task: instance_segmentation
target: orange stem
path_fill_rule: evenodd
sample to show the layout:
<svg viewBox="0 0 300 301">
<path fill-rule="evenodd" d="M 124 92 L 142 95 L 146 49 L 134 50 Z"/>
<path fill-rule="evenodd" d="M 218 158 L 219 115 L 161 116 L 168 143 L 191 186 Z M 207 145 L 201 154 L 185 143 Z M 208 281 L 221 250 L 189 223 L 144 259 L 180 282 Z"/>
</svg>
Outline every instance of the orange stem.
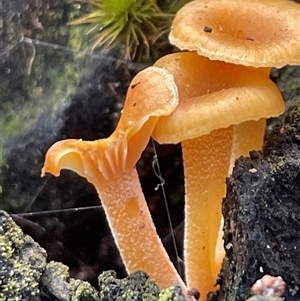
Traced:
<svg viewBox="0 0 300 301">
<path fill-rule="evenodd" d="M 185 210 L 186 225 L 185 228 L 185 254 L 186 274 L 187 284 L 190 288 L 194 287 L 201 291 L 201 296 L 200 301 L 206 300 L 206 296 L 209 291 L 214 290 L 214 286 L 225 254 L 222 239 L 222 222 L 221 203 L 226 191 L 226 178 L 231 171 L 234 164 L 235 159 L 241 156 L 247 156 L 250 150 L 257 150 L 261 149 L 263 141 L 266 120 L 262 119 L 258 121 L 249 121 L 224 129 L 216 130 L 207 135 L 197 138 L 184 141 L 182 143 L 185 173 L 186 205 Z"/>
<path fill-rule="evenodd" d="M 214 285 L 220 269 L 221 262 L 215 262 L 215 252 L 221 219 L 221 200 L 225 193 L 226 186 L 225 181 L 230 163 L 230 158 L 233 135 L 233 127 L 226 129 L 216 130 L 207 135 L 198 138 L 187 140 L 182 143 L 185 174 L 185 185 L 186 193 L 185 216 L 186 221 L 185 230 L 185 257 L 187 285 L 191 288 L 197 288 L 201 293 L 201 300 L 206 300 L 206 295 L 209 291 L 214 290 Z"/>
<path fill-rule="evenodd" d="M 114 182 L 108 181 L 104 181 L 94 184 L 97 189 L 107 216 L 118 248 L 129 273 L 139 270 L 147 271 L 149 275 L 160 287 L 165 288 L 171 286 L 177 281 L 184 289 L 185 285 L 172 264 L 157 234 L 141 188 L 137 172 L 134 167 L 122 174 Z"/>
</svg>

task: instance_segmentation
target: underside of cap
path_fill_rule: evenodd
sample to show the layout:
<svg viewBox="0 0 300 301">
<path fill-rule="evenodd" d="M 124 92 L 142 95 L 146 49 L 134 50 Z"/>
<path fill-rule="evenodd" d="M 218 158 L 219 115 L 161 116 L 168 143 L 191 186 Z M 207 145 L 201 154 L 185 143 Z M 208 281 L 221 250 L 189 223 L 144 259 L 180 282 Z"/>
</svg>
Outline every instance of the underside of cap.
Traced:
<svg viewBox="0 0 300 301">
<path fill-rule="evenodd" d="M 178 143 L 185 140 L 195 138 L 207 134 L 216 129 L 222 128 L 226 128 L 233 124 L 238 124 L 250 120 L 257 120 L 273 116 L 277 116 L 283 113 L 285 106 L 281 95 L 275 84 L 263 73 L 244 66 L 235 65 L 217 61 L 211 61 L 207 58 L 199 56 L 194 52 L 185 52 L 172 54 L 162 58 L 155 65 L 166 68 L 174 77 L 178 87 L 179 97 L 179 104 L 173 113 L 168 116 L 160 117 L 151 136 L 160 143 Z"/>
<path fill-rule="evenodd" d="M 206 56 L 212 60 L 220 60 L 231 63 L 257 67 L 281 67 L 288 64 L 293 65 L 300 65 L 300 5 L 290 1 L 284 0 L 229 0 L 225 1 L 213 0 L 206 1 L 200 0 L 196 0 L 187 4 L 176 14 L 170 35 L 170 42 L 178 47 L 182 50 L 197 51 L 200 55 Z"/>
<path fill-rule="evenodd" d="M 141 71 L 134 77 L 128 90 L 122 115 L 120 119 L 117 127 L 110 137 L 93 141 L 85 141 L 73 139 L 62 140 L 54 144 L 47 152 L 45 163 L 42 173 L 50 172 L 57 176 L 59 175 L 61 169 L 69 169 L 74 171 L 86 178 L 92 183 L 101 183 L 104 178 L 107 180 L 114 180 L 126 171 L 125 170 L 134 166 L 148 143 L 150 136 L 159 116 L 169 115 L 175 109 L 178 104 L 178 90 L 173 75 L 169 73 L 166 69 L 155 67 L 150 67 Z"/>
</svg>

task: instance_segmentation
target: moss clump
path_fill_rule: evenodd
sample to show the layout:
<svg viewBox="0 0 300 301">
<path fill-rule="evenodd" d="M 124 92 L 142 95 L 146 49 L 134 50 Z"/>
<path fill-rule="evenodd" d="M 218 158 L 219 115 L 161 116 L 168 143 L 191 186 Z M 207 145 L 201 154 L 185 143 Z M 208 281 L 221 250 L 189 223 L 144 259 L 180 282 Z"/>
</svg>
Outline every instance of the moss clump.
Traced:
<svg viewBox="0 0 300 301">
<path fill-rule="evenodd" d="M 159 293 L 159 297 L 158 301 L 184 301 L 186 300 L 182 293 L 181 289 L 178 285 L 174 285 L 169 288 L 162 290 L 160 294 Z"/>
<path fill-rule="evenodd" d="M 78 279 L 71 278 L 69 274 L 69 268 L 63 264 L 58 262 L 51 261 L 47 264 L 46 269 L 41 278 L 40 285 L 44 295 L 46 295 L 51 298 L 57 300 L 86 301 L 84 300 L 93 301 L 99 301 L 99 294 L 95 288 L 89 283 Z"/>
<path fill-rule="evenodd" d="M 17 226 L 9 215 L 3 211 L 0 211 L 0 292 L 0 300 L 14 301 L 23 300 L 32 300 L 30 301 L 40 300 L 38 284 L 39 284 L 39 279 L 46 265 L 46 252 L 37 243 L 33 241 L 31 237 L 22 233 L 21 229 Z"/>
<path fill-rule="evenodd" d="M 89 13 L 71 22 L 71 24 L 77 24 L 88 23 L 93 25 L 88 32 L 93 35 L 94 42 L 92 48 L 92 50 L 100 46 L 104 50 L 111 50 L 120 45 L 124 45 L 124 53 L 123 57 L 126 59 L 132 59 L 140 57 L 144 55 L 148 55 L 151 47 L 157 39 L 166 33 L 170 27 L 171 22 L 173 15 L 162 12 L 158 6 L 155 0 L 144 0 L 140 1 L 134 0 L 90 0 L 91 7 Z"/>
<path fill-rule="evenodd" d="M 118 301 L 186 301 L 179 286 L 176 285 L 169 288 L 161 291 L 152 279 L 149 278 L 147 274 L 141 271 L 136 272 L 123 279 L 117 279 L 115 271 L 105 271 L 99 276 L 100 300 L 103 301 L 112 301 L 110 300 Z"/>
</svg>

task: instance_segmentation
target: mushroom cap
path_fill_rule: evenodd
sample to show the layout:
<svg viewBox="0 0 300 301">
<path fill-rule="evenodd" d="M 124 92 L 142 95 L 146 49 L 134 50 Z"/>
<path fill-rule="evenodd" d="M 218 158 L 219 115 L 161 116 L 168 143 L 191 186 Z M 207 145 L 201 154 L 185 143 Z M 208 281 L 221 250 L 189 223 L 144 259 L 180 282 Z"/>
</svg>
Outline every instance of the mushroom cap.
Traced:
<svg viewBox="0 0 300 301">
<path fill-rule="evenodd" d="M 173 22 L 172 29 L 169 38 L 171 43 L 175 45 L 182 50 L 197 51 L 199 55 L 203 55 L 213 60 L 219 60 L 231 63 L 257 67 L 281 67 L 288 64 L 300 65 L 300 5 L 291 1 L 283 0 L 229 0 L 225 1 L 213 0 L 204 1 L 202 0 L 196 0 L 187 4 L 178 11 Z"/>
<path fill-rule="evenodd" d="M 277 87 L 268 77 L 265 72 L 255 71 L 251 68 L 244 66 L 231 64 L 219 61 L 212 61 L 205 57 L 200 56 L 195 52 L 182 52 L 166 56 L 157 61 L 155 65 L 159 67 L 166 68 L 174 77 L 178 87 L 179 99 L 179 105 L 170 115 L 161 117 L 159 119 L 152 134 L 153 138 L 160 143 L 178 143 L 185 140 L 195 138 L 207 134 L 216 129 L 229 127 L 230 125 L 239 124 L 245 121 L 271 117 L 283 113 L 285 106 L 281 95 Z"/>
<path fill-rule="evenodd" d="M 159 117 L 164 115 L 168 115 L 175 109 L 178 104 L 178 91 L 173 76 L 165 69 L 154 67 L 149 67 L 138 73 L 134 78 L 128 90 L 122 114 L 116 129 L 110 137 L 94 141 L 84 141 L 80 139 L 69 139 L 60 141 L 51 146 L 46 155 L 44 166 L 42 170 L 42 177 L 47 171 L 58 177 L 61 169 L 70 169 L 85 177 L 92 183 L 98 183 L 101 177 L 108 179 L 116 178 L 128 168 L 132 168 L 136 163 L 147 144 L 154 127 Z"/>
<path fill-rule="evenodd" d="M 172 74 L 171 74 L 165 69 L 157 67 L 148 67 L 137 74 L 133 79 L 128 89 L 123 111 L 115 132 L 115 133 L 124 132 L 129 138 L 139 131 L 139 130 L 148 119 L 152 117 L 158 117 L 171 114 L 170 113 L 175 109 L 178 104 L 178 90 Z"/>
</svg>

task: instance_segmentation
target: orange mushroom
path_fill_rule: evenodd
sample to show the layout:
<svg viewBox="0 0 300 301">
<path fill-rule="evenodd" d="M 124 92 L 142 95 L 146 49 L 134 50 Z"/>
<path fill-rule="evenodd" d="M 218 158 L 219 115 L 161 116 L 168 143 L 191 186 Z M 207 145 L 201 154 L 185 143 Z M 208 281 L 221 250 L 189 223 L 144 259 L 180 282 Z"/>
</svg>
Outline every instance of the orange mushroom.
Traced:
<svg viewBox="0 0 300 301">
<path fill-rule="evenodd" d="M 201 295 L 201 300 L 205 300 L 206 294 L 213 289 L 222 260 L 224 252 L 218 243 L 218 237 L 221 221 L 221 200 L 225 193 L 225 179 L 230 171 L 234 159 L 252 149 L 257 149 L 261 147 L 263 139 L 265 124 L 265 118 L 281 114 L 284 110 L 284 102 L 275 84 L 267 77 L 265 72 L 258 72 L 248 67 L 217 61 L 212 61 L 193 52 L 183 52 L 169 55 L 162 58 L 156 62 L 155 66 L 167 69 L 173 75 L 178 88 L 179 96 L 179 105 L 170 115 L 160 117 L 152 134 L 153 138 L 160 143 L 177 143 L 182 142 L 182 147 L 184 163 L 186 198 L 185 211 L 185 259 L 187 287 L 200 289 Z"/>
<path fill-rule="evenodd" d="M 199 55 L 203 55 L 213 60 L 220 60 L 231 63 L 257 67 L 281 67 L 287 64 L 300 65 L 300 7 L 297 3 L 285 0 L 229 0 L 225 1 L 213 0 L 206 1 L 200 0 L 196 0 L 187 4 L 176 14 L 169 38 L 171 42 L 182 50 L 197 51 Z"/>
<path fill-rule="evenodd" d="M 159 116 L 170 114 L 178 104 L 177 88 L 172 75 L 163 69 L 155 67 L 149 67 L 138 74 L 133 80 L 128 92 L 121 118 L 115 131 L 109 138 L 92 141 L 86 141 L 71 139 L 61 141 L 54 144 L 47 152 L 44 166 L 42 170 L 42 176 L 48 171 L 58 177 L 61 169 L 71 169 L 86 179 L 96 187 L 103 205 L 114 237 L 127 270 L 130 273 L 139 270 L 144 270 L 153 278 L 160 287 L 164 288 L 170 286 L 176 282 L 180 284 L 186 294 L 186 287 L 168 257 L 157 234 L 142 192 L 135 165 L 147 143 Z"/>
<path fill-rule="evenodd" d="M 182 142 L 186 180 L 186 220 L 185 255 L 187 283 L 189 287 L 198 287 L 202 293 L 201 301 L 205 298 L 205 294 L 212 286 L 220 266 L 223 252 L 220 247 L 221 233 L 217 234 L 220 225 L 221 215 L 220 201 L 225 192 L 225 178 L 230 171 L 235 159 L 241 155 L 247 155 L 250 149 L 261 149 L 265 126 L 265 119 L 257 121 L 260 117 L 275 116 L 283 112 L 284 106 L 280 94 L 267 77 L 272 66 L 279 67 L 289 64 L 300 64 L 300 5 L 284 0 L 229 0 L 225 1 L 211 0 L 196 0 L 187 4 L 176 14 L 169 37 L 171 42 L 182 50 L 197 51 L 198 55 L 205 56 L 214 62 L 201 58 L 197 58 L 195 54 L 180 54 L 160 60 L 155 66 L 167 68 L 174 76 L 179 89 L 179 107 L 168 117 L 164 117 L 157 123 L 153 136 L 160 142 L 175 143 L 181 141 L 172 134 L 177 130 L 179 134 L 189 134 L 192 139 Z M 199 133 L 206 136 L 196 139 L 191 136 L 194 131 L 190 128 L 199 128 Z M 179 131 L 178 124 L 188 116 L 188 123 Z M 225 65 L 217 60 L 235 64 L 239 64 L 250 67 Z M 231 118 L 233 123 L 238 125 L 228 127 Z M 215 128 L 224 128 L 220 130 L 211 131 Z M 201 113 L 196 113 L 197 109 L 201 109 Z M 202 204 L 196 201 L 202 199 Z"/>
</svg>

